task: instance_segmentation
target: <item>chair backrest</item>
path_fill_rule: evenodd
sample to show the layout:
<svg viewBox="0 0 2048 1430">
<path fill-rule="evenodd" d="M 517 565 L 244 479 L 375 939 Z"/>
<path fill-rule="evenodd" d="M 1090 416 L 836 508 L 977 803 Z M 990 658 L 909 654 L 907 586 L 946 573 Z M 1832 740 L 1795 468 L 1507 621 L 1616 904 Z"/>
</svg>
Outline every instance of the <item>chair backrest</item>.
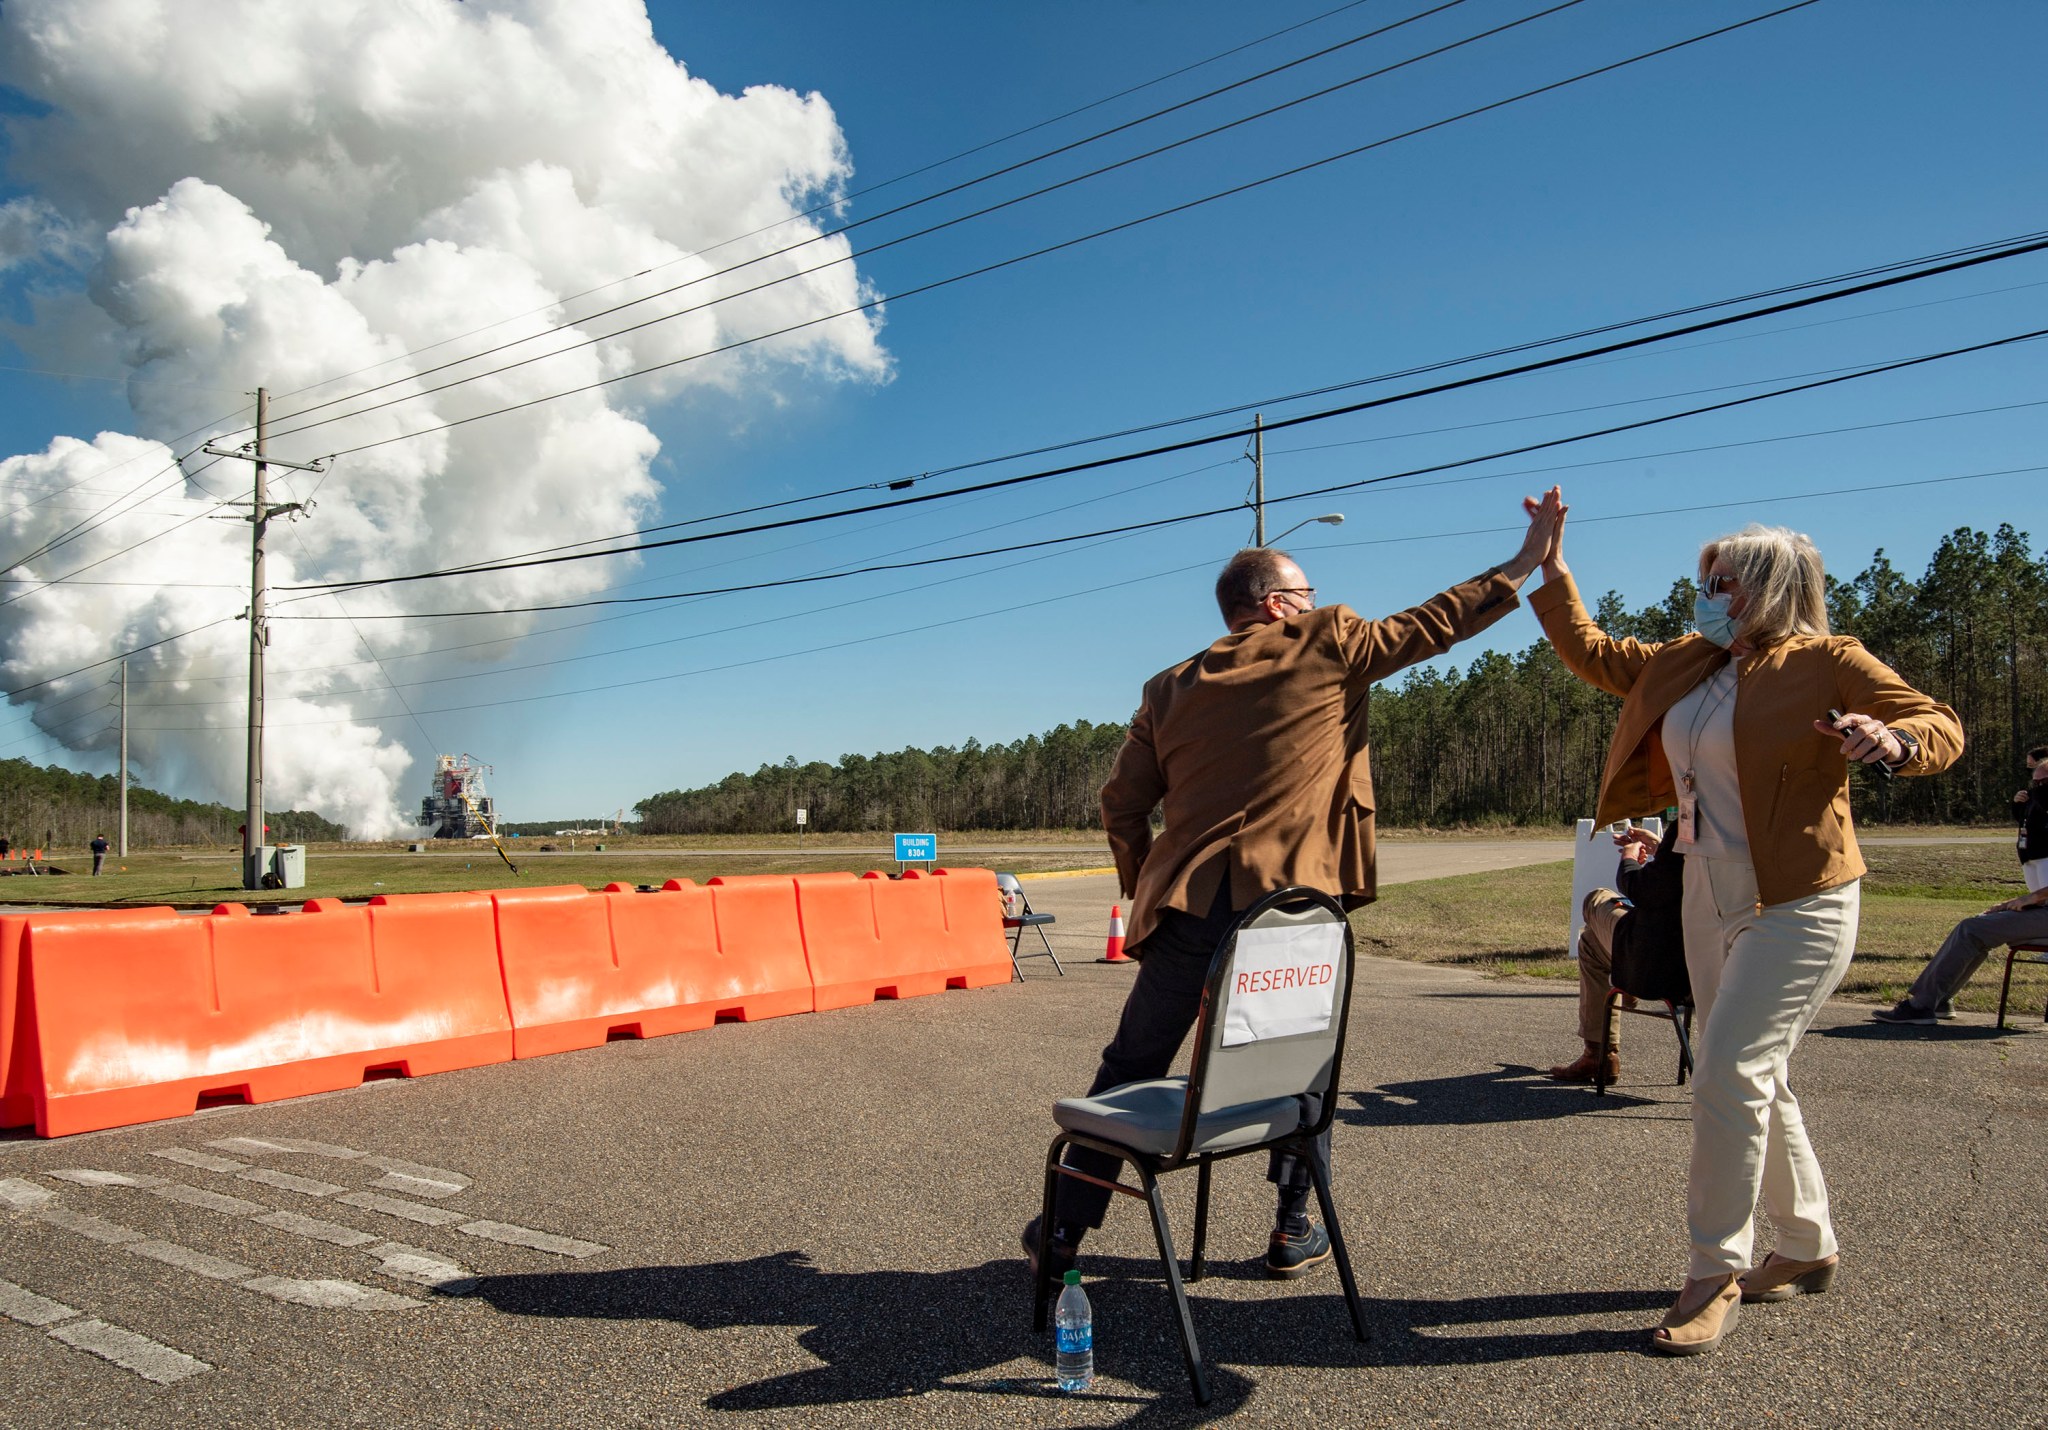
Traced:
<svg viewBox="0 0 2048 1430">
<path fill-rule="evenodd" d="M 1292 886 L 1263 897 L 1241 915 L 1213 956 L 1198 1026 L 1180 1142 L 1173 1161 L 1185 1158 L 1201 1114 L 1266 1099 L 1332 1091 L 1339 1074 L 1346 1036 L 1354 956 L 1353 932 L 1341 907 L 1325 893 Z M 1321 1117 L 1311 1131 L 1320 1133 L 1334 1115 L 1334 1097 L 1323 1096 Z"/>
<path fill-rule="evenodd" d="M 1021 883 L 1014 874 L 1000 873 L 995 878 L 1002 899 L 1004 918 L 1018 917 L 1031 912 L 1028 898 Z"/>
</svg>

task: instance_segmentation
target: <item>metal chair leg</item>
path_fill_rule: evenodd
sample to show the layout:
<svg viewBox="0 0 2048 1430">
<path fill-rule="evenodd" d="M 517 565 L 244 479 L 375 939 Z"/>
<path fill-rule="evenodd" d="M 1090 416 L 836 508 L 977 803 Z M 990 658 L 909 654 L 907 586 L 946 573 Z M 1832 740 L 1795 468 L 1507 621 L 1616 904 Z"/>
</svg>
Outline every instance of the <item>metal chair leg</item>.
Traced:
<svg viewBox="0 0 2048 1430">
<path fill-rule="evenodd" d="M 2018 950 L 2012 946 L 2008 946 L 1997 1016 L 1996 1030 L 2001 1032 L 2005 1030 L 2008 997 L 2013 966 Z M 2044 1008 L 2044 1020 L 2048 1020 L 2048 1008 Z"/>
<path fill-rule="evenodd" d="M 1194 1230 L 1190 1266 L 1187 1277 L 1188 1282 L 1197 1282 L 1203 1278 L 1212 1163 L 1210 1158 L 1204 1157 L 1199 1161 Z"/>
<path fill-rule="evenodd" d="M 1135 1166 L 1142 1181 L 1167 1282 L 1175 1303 L 1186 1365 L 1197 1405 L 1206 1405 L 1211 1397 L 1201 1361 L 1201 1355 L 1157 1179 L 1141 1162 Z"/>
<path fill-rule="evenodd" d="M 1048 936 L 1044 934 L 1043 928 L 1039 926 L 1038 930 L 1047 955 L 1054 964 L 1058 976 L 1064 977 L 1064 970 L 1050 941 Z"/>
<path fill-rule="evenodd" d="M 1067 1144 L 1067 1138 L 1063 1135 L 1054 1139 L 1047 1154 L 1037 1251 L 1037 1269 L 1034 1275 L 1033 1330 L 1042 1334 L 1047 1328 L 1050 1304 L 1050 1285 L 1049 1266 L 1059 1159 Z"/>
<path fill-rule="evenodd" d="M 1364 1323 L 1359 1296 L 1346 1244 L 1330 1189 L 1327 1169 L 1323 1164 L 1319 1146 L 1311 1142 L 1306 1153 L 1318 1201 L 1329 1236 L 1356 1337 L 1361 1342 L 1369 1341 L 1369 1336 Z"/>
<path fill-rule="evenodd" d="M 1694 1069 L 1694 1061 L 1691 1036 L 1694 1012 L 1693 1004 L 1688 1003 L 1673 1006 L 1673 1023 L 1680 1045 L 1680 1062 L 1677 1086 L 1685 1086 Z"/>
</svg>

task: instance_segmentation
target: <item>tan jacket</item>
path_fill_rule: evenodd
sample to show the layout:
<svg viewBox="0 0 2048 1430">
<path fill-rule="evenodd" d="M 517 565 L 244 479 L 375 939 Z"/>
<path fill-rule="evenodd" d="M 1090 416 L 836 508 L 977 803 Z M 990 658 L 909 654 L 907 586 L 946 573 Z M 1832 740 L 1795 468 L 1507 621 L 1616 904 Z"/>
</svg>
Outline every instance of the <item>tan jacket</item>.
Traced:
<svg viewBox="0 0 2048 1430">
<path fill-rule="evenodd" d="M 1796 637 L 1742 659 L 1733 714 L 1737 772 L 1746 835 L 1762 904 L 1784 903 L 1851 882 L 1866 872 L 1851 827 L 1847 760 L 1835 740 L 1811 728 L 1829 709 L 1870 715 L 1918 740 L 1920 748 L 1898 774 L 1934 774 L 1954 763 L 1964 749 L 1962 723 L 1951 709 L 1916 691 L 1852 637 Z M 1665 644 L 1611 638 L 1592 620 L 1569 577 L 1540 587 L 1529 600 L 1564 665 L 1589 683 L 1624 699 L 1604 770 L 1594 818 L 1601 824 L 1658 811 L 1676 803 L 1676 791 L 1661 740 L 1662 717 L 1679 699 L 1728 661 L 1728 652 L 1695 632 Z"/>
<path fill-rule="evenodd" d="M 1101 796 L 1103 817 L 1124 892 L 1134 900 L 1127 934 L 1134 949 L 1151 932 L 1164 908 L 1206 914 L 1226 876 L 1233 908 L 1243 910 L 1266 892 L 1299 884 L 1341 897 L 1347 908 L 1374 898 L 1373 796 L 1367 745 L 1367 708 L 1371 684 L 1487 628 L 1518 605 L 1512 582 L 1490 571 L 1399 615 L 1367 622 L 1345 606 L 1326 607 L 1226 635 L 1203 652 L 1156 675 L 1145 687 L 1142 703 Z M 1149 816 L 1163 804 L 1164 832 L 1154 841 Z"/>
</svg>

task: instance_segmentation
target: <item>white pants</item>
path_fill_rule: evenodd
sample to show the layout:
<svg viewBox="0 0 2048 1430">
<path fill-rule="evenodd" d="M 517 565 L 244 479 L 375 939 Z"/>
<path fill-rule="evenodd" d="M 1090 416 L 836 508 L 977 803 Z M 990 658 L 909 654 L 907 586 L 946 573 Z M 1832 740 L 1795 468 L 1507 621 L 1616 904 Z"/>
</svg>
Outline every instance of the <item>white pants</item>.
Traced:
<svg viewBox="0 0 2048 1430">
<path fill-rule="evenodd" d="M 2048 857 L 2024 861 L 2022 867 L 2024 881 L 2029 892 L 2037 891 L 2048 883 Z"/>
<path fill-rule="evenodd" d="M 1684 871 L 1683 929 L 1698 1026 L 1688 1201 L 1691 1277 L 1702 1278 L 1745 1270 L 1752 1264 L 1755 1209 L 1760 1188 L 1783 1256 L 1815 1261 L 1837 1252 L 1825 1185 L 1786 1074 L 1789 1055 L 1846 971 L 1853 953 L 1860 902 L 1858 882 L 1782 904 L 1759 907 L 1753 868 L 1746 862 L 1688 854 Z"/>
</svg>

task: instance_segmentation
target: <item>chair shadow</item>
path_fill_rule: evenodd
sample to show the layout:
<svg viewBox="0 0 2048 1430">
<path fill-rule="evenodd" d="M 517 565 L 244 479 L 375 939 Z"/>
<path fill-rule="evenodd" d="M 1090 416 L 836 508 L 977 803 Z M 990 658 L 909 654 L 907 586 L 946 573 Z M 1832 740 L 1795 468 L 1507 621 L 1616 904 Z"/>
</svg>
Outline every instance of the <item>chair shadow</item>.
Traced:
<svg viewBox="0 0 2048 1430">
<path fill-rule="evenodd" d="M 1614 1109 L 1663 1106 L 1657 1099 L 1641 1097 L 1610 1086 L 1605 1095 L 1595 1095 L 1587 1085 L 1554 1082 L 1541 1070 L 1525 1065 L 1500 1064 L 1493 1070 L 1432 1079 L 1390 1083 L 1346 1094 L 1351 1104 L 1340 1101 L 1335 1117 L 1353 1126 L 1458 1126 L 1555 1119 Z"/>
<path fill-rule="evenodd" d="M 2002 1031 L 1991 1025 L 1966 1024 L 1939 1024 L 1935 1026 L 1905 1025 L 1888 1025 L 1872 1021 L 1845 1024 L 1829 1028 L 1811 1030 L 1814 1036 L 1859 1041 L 1952 1043 L 1989 1041 L 2031 1031 L 2023 1026 L 2017 1026 L 2009 1018 L 2007 1028 Z"/>
<path fill-rule="evenodd" d="M 471 1294 L 505 1313 L 533 1317 L 671 1321 L 704 1331 L 750 1326 L 798 1327 L 797 1343 L 823 1364 L 722 1390 L 702 1402 L 710 1410 L 738 1412 L 882 1401 L 938 1393 L 1031 1397 L 1058 1396 L 1049 1371 L 1050 1336 L 1031 1332 L 1029 1282 L 1020 1257 L 942 1272 L 820 1270 L 800 1251 L 783 1251 L 741 1261 L 486 1277 Z M 1191 1288 L 1193 1312 L 1208 1363 L 1213 1401 L 1198 1410 L 1190 1395 L 1158 1263 L 1136 1258 L 1088 1257 L 1089 1291 L 1095 1314 L 1099 1368 L 1151 1397 L 1091 1393 L 1090 1402 L 1126 1413 L 1119 1425 L 1188 1424 L 1230 1415 L 1247 1403 L 1257 1385 L 1237 1368 L 1462 1365 L 1620 1351 L 1647 1353 L 1643 1331 L 1583 1329 L 1483 1336 L 1430 1334 L 1437 1330 L 1552 1317 L 1648 1312 L 1666 1304 L 1668 1291 L 1616 1291 L 1435 1301 L 1364 1298 L 1371 1342 L 1355 1341 L 1333 1273 L 1325 1289 L 1246 1299 L 1205 1296 L 1202 1282 Z M 1043 1374 L 992 1376 L 986 1373 L 1023 1358 L 1045 1365 Z"/>
</svg>

